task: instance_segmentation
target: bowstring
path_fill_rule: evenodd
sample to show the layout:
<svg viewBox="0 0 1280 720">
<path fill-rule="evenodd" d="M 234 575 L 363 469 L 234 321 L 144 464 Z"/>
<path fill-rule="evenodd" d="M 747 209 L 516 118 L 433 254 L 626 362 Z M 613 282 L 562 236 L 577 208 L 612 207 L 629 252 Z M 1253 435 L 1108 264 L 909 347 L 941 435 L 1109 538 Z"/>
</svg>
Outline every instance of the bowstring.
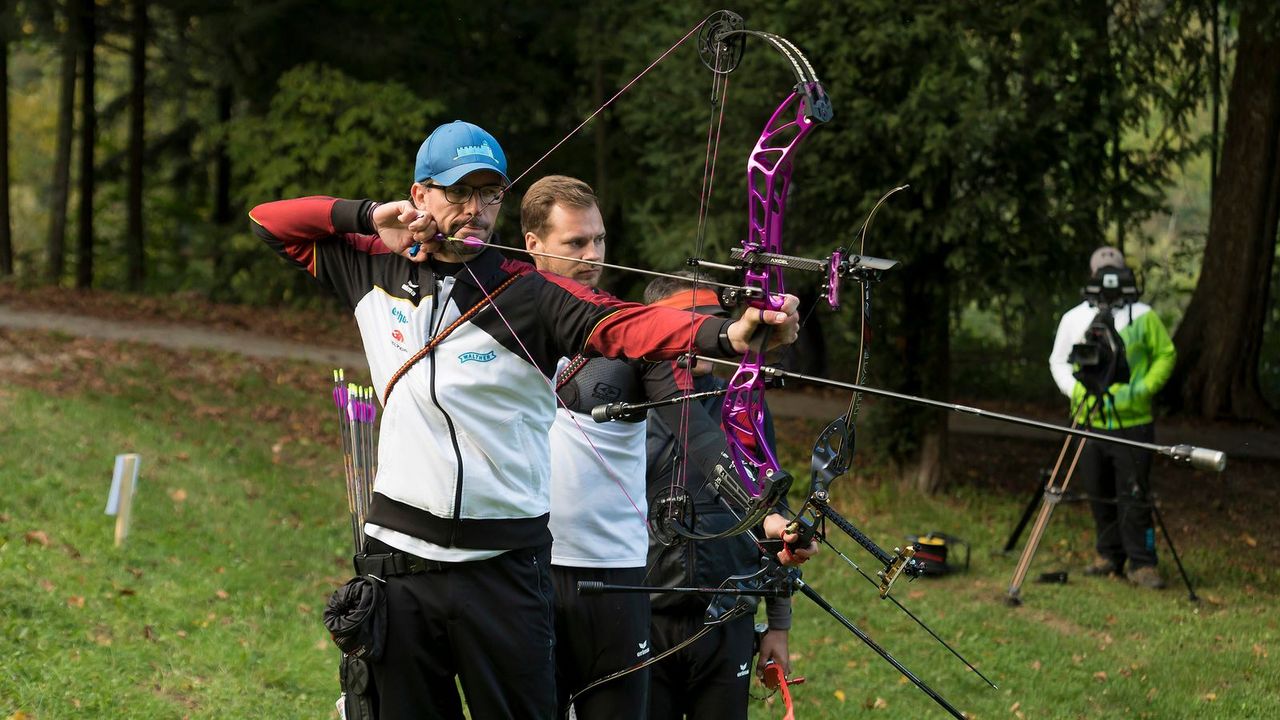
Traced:
<svg viewBox="0 0 1280 720">
<path fill-rule="evenodd" d="M 709 16 L 698 23 L 674 44 L 656 58 L 644 69 L 629 81 L 611 97 L 592 112 L 582 122 L 524 170 L 506 186 L 506 191 L 514 186 L 530 172 L 538 166 L 566 142 L 574 136 L 594 118 L 630 89 L 639 80 L 664 60 L 704 26 L 711 16 Z"/>
<path fill-rule="evenodd" d="M 698 215 L 695 233 L 694 258 L 700 258 L 705 250 L 706 236 L 723 123 L 727 101 L 729 73 L 718 71 L 725 59 L 725 47 L 717 42 L 715 50 L 715 69 L 712 74 L 711 107 L 704 158 L 704 172 L 700 186 Z M 685 450 L 679 453 L 679 463 L 674 467 L 668 490 L 668 498 L 673 497 L 678 487 L 687 491 L 687 480 L 689 476 L 689 453 Z M 681 402 L 680 420 L 676 433 L 679 448 L 687 448 L 691 429 L 691 400 L 686 398 Z M 690 322 L 685 357 L 693 357 L 697 315 L 690 311 Z M 695 297 L 703 280 L 701 273 L 695 271 L 692 284 Z M 688 369 L 691 389 L 694 377 L 692 363 Z M 674 512 L 673 506 L 668 503 L 668 512 Z M 692 497 L 687 500 L 692 507 Z M 675 518 L 670 516 L 669 520 L 674 522 Z M 686 538 L 680 542 L 691 542 Z"/>
</svg>

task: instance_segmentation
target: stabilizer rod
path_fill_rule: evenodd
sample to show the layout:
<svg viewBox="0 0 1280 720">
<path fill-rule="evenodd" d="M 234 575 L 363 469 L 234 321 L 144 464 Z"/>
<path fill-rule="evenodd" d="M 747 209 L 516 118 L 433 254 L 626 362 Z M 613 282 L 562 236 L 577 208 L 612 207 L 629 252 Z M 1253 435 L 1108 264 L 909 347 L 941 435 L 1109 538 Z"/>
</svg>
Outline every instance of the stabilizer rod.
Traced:
<svg viewBox="0 0 1280 720">
<path fill-rule="evenodd" d="M 796 579 L 796 583 L 799 591 L 828 613 L 926 694 L 958 720 L 966 720 L 966 715 L 916 676 L 879 645 L 863 631 L 846 618 L 820 595 L 802 580 Z"/>
<path fill-rule="evenodd" d="M 1148 450 L 1187 464 L 1195 469 L 1222 473 L 1226 466 L 1228 456 L 1222 451 L 1182 444 L 1174 446 L 1165 446 L 1095 433 L 1086 430 L 1066 427 L 1050 423 L 895 392 L 853 383 L 839 381 L 782 370 L 771 366 L 763 366 L 759 371 L 767 377 L 774 377 L 840 388 L 903 401 L 1052 432 Z M 738 366 L 738 362 L 703 356 L 698 356 L 698 361 L 734 367 Z"/>
<path fill-rule="evenodd" d="M 791 589 L 784 587 L 768 588 L 721 588 L 699 587 L 661 587 L 651 586 L 610 584 L 599 581 L 578 581 L 577 589 L 580 595 L 592 595 L 616 593 L 679 593 L 717 595 L 757 596 L 762 597 L 789 597 L 793 594 Z"/>
</svg>

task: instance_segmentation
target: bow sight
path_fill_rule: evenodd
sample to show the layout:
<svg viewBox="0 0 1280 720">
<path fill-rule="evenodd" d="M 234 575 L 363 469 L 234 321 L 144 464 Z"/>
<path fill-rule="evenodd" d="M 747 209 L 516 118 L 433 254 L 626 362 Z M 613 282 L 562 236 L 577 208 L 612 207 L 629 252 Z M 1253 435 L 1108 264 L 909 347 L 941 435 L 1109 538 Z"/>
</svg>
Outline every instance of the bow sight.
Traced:
<svg viewBox="0 0 1280 720">
<path fill-rule="evenodd" d="M 734 264 L 717 263 L 697 258 L 688 258 L 685 263 L 693 267 L 736 272 L 758 272 L 765 267 L 796 270 L 824 274 L 824 279 L 820 294 L 833 311 L 840 308 L 839 296 L 840 282 L 848 280 L 861 283 L 877 282 L 882 279 L 883 273 L 898 266 L 899 261 L 855 254 L 851 256 L 846 248 L 839 247 L 824 259 L 807 258 L 775 253 L 734 248 L 729 252 Z M 720 294 L 720 304 L 729 309 L 756 299 L 745 291 L 750 289 L 723 285 Z"/>
</svg>

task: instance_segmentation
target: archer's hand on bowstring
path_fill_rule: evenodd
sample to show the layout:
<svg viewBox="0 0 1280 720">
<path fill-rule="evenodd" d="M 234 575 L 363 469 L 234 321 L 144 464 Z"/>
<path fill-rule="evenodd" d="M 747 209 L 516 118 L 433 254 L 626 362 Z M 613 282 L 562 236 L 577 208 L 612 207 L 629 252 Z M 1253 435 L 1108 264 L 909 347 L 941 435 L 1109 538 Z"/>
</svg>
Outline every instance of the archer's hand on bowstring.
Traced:
<svg viewBox="0 0 1280 720">
<path fill-rule="evenodd" d="M 807 547 L 790 549 L 785 544 L 795 544 L 799 538 L 799 533 L 786 532 L 789 522 L 783 515 L 776 513 L 771 513 L 763 519 L 765 538 L 780 539 L 784 542 L 784 546 L 776 555 L 778 562 L 787 567 L 798 567 L 819 552 L 819 547 L 816 539 L 811 539 Z"/>
<path fill-rule="evenodd" d="M 434 217 L 428 212 L 417 209 L 410 200 L 402 200 L 380 204 L 372 212 L 371 219 L 379 238 L 388 249 L 414 262 L 424 262 L 443 247 L 441 232 Z M 417 252 L 411 254 L 411 249 L 415 246 L 421 246 Z"/>
<path fill-rule="evenodd" d="M 798 309 L 799 301 L 797 297 L 787 294 L 782 307 L 779 311 L 749 308 L 734 322 L 727 329 L 728 338 L 736 352 L 744 353 L 749 349 L 762 350 L 752 343 L 757 329 L 763 326 L 768 328 L 766 349 L 794 343 L 798 335 L 799 319 Z"/>
</svg>

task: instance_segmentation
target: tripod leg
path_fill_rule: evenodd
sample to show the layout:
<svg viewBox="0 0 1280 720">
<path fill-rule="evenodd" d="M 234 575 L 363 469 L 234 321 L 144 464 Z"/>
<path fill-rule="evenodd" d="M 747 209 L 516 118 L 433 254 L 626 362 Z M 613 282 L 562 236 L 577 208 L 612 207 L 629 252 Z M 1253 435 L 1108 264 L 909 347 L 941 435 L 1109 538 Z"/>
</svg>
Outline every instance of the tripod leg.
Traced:
<svg viewBox="0 0 1280 720">
<path fill-rule="evenodd" d="M 1187 588 L 1189 601 L 1198 603 L 1199 599 L 1185 570 L 1163 518 L 1158 506 L 1152 497 L 1151 505 L 1155 518 L 1166 541 L 1181 576 Z"/>
<path fill-rule="evenodd" d="M 1077 463 L 1086 440 L 1081 439 L 1076 447 L 1071 464 L 1061 482 L 1057 484 L 1055 466 L 1055 476 L 1051 478 L 1043 496 L 1039 514 L 1033 526 L 1014 573 L 1008 592 L 1007 602 L 1013 606 L 1021 603 L 1020 590 L 1039 543 L 1054 509 L 1062 497 Z M 1064 443 L 1063 454 L 1072 439 L 1068 438 Z"/>
<path fill-rule="evenodd" d="M 1020 591 L 1030 564 L 1054 508 L 1061 499 L 1073 474 L 1087 440 L 1082 438 L 1077 445 L 1071 462 L 1061 482 L 1057 483 L 1057 476 L 1073 437 L 1068 436 L 1064 441 L 1052 473 L 1047 483 L 1042 500 L 1041 509 L 1016 568 L 1008 590 L 1007 602 L 1012 605 L 1021 605 Z M 1089 420 L 1098 409 L 1098 402 L 1094 401 L 1090 407 L 1084 424 L 1088 426 Z M 1073 419 L 1072 429 L 1081 424 Z"/>
<path fill-rule="evenodd" d="M 1021 517 L 1002 550 L 1002 553 L 1011 553 L 1037 506 L 1043 497 L 1051 475 L 1041 469 L 1039 486 L 1032 495 L 1025 508 Z"/>
</svg>

